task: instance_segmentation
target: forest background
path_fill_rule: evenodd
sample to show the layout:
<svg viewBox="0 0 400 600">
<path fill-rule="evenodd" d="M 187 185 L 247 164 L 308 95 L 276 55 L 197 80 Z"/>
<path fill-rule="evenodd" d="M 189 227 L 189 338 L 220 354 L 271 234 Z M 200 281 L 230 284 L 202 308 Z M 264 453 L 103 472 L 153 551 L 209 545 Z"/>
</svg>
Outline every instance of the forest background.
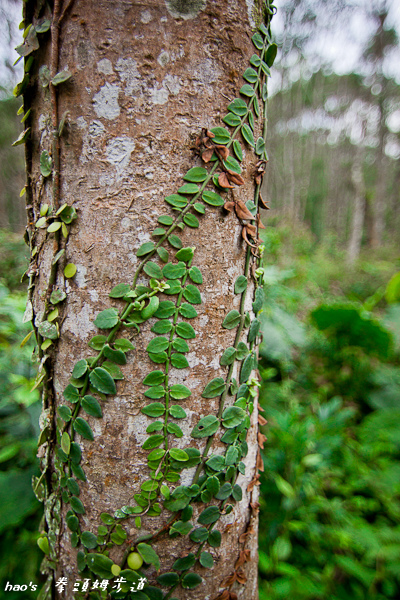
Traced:
<svg viewBox="0 0 400 600">
<path fill-rule="evenodd" d="M 274 33 L 280 49 L 270 87 L 268 152 L 270 157 L 264 194 L 272 209 L 264 214 L 264 278 L 266 301 L 262 314 L 263 342 L 260 350 L 261 402 L 265 419 L 264 470 L 260 479 L 260 600 L 352 600 L 400 598 L 400 259 L 399 254 L 400 228 L 400 71 L 399 50 L 400 8 L 395 1 L 339 0 L 278 0 Z M 16 58 L 11 48 L 19 43 L 18 18 L 21 8 L 14 0 L 0 1 L 1 62 L 0 77 L 0 596 L 18 600 L 22 593 L 4 591 L 5 583 L 38 583 L 41 552 L 36 545 L 42 509 L 31 488 L 31 477 L 37 471 L 36 452 L 40 406 L 34 385 L 35 373 L 31 341 L 23 342 L 30 329 L 23 321 L 26 294 L 24 278 L 28 253 L 22 238 L 25 225 L 25 208 L 19 193 L 24 184 L 23 146 L 10 146 L 23 128 L 16 114 L 20 104 L 11 93 L 20 73 L 10 67 Z"/>
</svg>

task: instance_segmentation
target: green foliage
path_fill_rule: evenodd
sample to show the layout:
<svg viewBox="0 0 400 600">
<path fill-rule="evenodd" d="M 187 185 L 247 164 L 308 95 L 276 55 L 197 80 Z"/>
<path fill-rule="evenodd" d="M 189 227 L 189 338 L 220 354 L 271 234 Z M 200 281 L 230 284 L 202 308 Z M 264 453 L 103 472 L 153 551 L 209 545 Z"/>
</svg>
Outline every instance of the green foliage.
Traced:
<svg viewBox="0 0 400 600">
<path fill-rule="evenodd" d="M 292 238 L 290 248 L 295 250 L 294 257 L 285 247 L 286 257 L 281 260 L 279 245 L 283 230 L 272 230 L 266 240 L 267 264 L 274 254 L 277 265 L 265 268 L 264 278 L 267 302 L 260 316 L 264 340 L 261 350 L 261 372 L 265 380 L 261 398 L 267 425 L 264 432 L 268 440 L 262 452 L 265 470 L 261 479 L 261 530 L 265 533 L 260 538 L 260 600 L 276 600 L 290 597 L 294 600 L 349 600 L 355 598 L 368 600 L 397 598 L 400 593 L 400 572 L 398 568 L 400 549 L 399 457 L 400 445 L 400 360 L 387 323 L 395 329 L 400 319 L 391 313 L 397 304 L 386 307 L 383 301 L 385 284 L 390 278 L 390 269 L 371 261 L 362 267 L 375 277 L 379 274 L 381 292 L 377 296 L 369 281 L 364 280 L 370 294 L 362 305 L 353 301 L 352 290 L 357 282 L 357 273 L 346 274 L 335 252 L 329 256 L 326 248 L 317 256 L 309 256 L 305 236 Z M 342 268 L 342 288 L 331 288 L 333 277 Z"/>
<path fill-rule="evenodd" d="M 40 405 L 37 392 L 30 392 L 35 374 L 31 360 L 32 344 L 29 340 L 21 349 L 20 344 L 30 329 L 30 325 L 22 325 L 22 318 L 25 308 L 25 296 L 19 293 L 11 293 L 4 285 L 0 284 L 0 477 L 0 530 L 1 534 L 0 555 L 0 580 L 4 581 L 16 579 L 37 582 L 37 576 L 41 554 L 35 543 L 41 508 L 32 490 L 32 475 L 38 476 L 36 453 L 36 441 L 39 433 L 38 428 Z M 9 597 L 16 600 L 18 593 L 9 592 Z M 18 255 L 10 258 L 18 264 L 19 260 Z M 0 244 L 0 255 L 4 248 Z"/>
</svg>

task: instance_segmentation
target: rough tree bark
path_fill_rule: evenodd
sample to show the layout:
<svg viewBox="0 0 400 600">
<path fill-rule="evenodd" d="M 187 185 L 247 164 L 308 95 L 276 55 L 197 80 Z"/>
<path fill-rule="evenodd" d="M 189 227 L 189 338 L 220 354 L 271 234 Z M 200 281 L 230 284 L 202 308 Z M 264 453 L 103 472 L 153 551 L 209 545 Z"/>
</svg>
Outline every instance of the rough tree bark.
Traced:
<svg viewBox="0 0 400 600">
<path fill-rule="evenodd" d="M 53 1 L 52 12 L 41 2 L 31 0 L 25 4 L 25 26 L 33 24 L 18 52 L 34 60 L 16 94 L 23 93 L 27 130 L 20 138 L 26 141 L 28 233 L 32 253 L 27 319 L 32 318 L 36 329 L 44 407 L 39 450 L 44 475 L 34 482 L 37 494 L 46 501 L 41 544 L 47 555 L 42 568 L 47 577 L 41 598 L 72 597 L 76 581 L 82 597 L 100 581 L 108 581 L 108 594 L 120 577 L 137 586 L 126 562 L 129 553 L 144 563 L 141 572 L 151 586 L 132 594 L 132 598 L 257 598 L 257 469 L 260 465 L 255 369 L 259 321 L 255 317 L 262 303 L 257 207 L 264 168 L 265 77 L 277 51 L 267 33 L 272 12 L 267 3 L 256 0 Z M 229 129 L 206 130 L 222 126 L 227 104 L 240 96 L 231 107 Z M 254 59 L 246 81 L 241 80 L 255 51 L 266 60 Z M 115 597 L 130 598 L 129 586 L 122 589 Z M 183 567 L 175 562 L 190 555 Z M 212 455 L 216 457 L 213 466 L 205 465 Z M 211 178 L 218 173 L 220 188 Z M 99 588 L 90 596 L 101 598 Z"/>
</svg>

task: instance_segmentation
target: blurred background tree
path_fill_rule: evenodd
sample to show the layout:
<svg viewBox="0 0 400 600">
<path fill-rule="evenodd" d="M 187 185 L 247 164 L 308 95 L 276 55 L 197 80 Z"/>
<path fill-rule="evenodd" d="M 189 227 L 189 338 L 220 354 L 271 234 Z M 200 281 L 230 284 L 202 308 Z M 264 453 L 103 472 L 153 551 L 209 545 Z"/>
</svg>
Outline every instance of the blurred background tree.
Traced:
<svg viewBox="0 0 400 600">
<path fill-rule="evenodd" d="M 263 386 L 260 400 L 265 412 L 264 472 L 261 477 L 260 600 L 379 600 L 400 598 L 400 285 L 398 244 L 400 240 L 399 182 L 400 178 L 400 71 L 398 57 L 399 16 L 395 0 L 371 3 L 366 0 L 277 0 L 276 37 L 280 48 L 270 88 L 268 150 L 270 155 L 265 192 L 272 210 L 265 214 L 265 303 L 262 326 L 264 336 L 260 363 Z M 19 346 L 30 330 L 22 323 L 25 284 L 19 281 L 28 264 L 23 237 L 25 210 L 19 194 L 24 183 L 23 150 L 10 145 L 22 129 L 15 114 L 19 106 L 11 91 L 21 74 L 10 69 L 15 56 L 10 49 L 18 43 L 19 1 L 0 0 L 0 275 L 0 535 L 0 598 L 7 580 L 38 582 L 40 556 L 35 544 L 41 511 L 29 484 L 34 472 L 39 406 L 33 386 L 32 339 Z M 21 598 L 21 593 L 7 592 L 7 598 Z"/>
</svg>

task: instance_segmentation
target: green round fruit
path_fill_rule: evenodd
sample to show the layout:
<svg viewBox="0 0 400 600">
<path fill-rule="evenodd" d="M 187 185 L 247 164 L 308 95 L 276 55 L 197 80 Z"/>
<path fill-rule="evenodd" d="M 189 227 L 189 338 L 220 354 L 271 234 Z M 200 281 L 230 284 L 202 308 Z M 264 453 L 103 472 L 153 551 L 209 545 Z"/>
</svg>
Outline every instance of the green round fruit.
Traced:
<svg viewBox="0 0 400 600">
<path fill-rule="evenodd" d="M 128 555 L 127 560 L 128 565 L 132 570 L 136 570 L 140 568 L 143 564 L 143 560 L 139 553 L 135 552 L 133 552 Z"/>
</svg>

